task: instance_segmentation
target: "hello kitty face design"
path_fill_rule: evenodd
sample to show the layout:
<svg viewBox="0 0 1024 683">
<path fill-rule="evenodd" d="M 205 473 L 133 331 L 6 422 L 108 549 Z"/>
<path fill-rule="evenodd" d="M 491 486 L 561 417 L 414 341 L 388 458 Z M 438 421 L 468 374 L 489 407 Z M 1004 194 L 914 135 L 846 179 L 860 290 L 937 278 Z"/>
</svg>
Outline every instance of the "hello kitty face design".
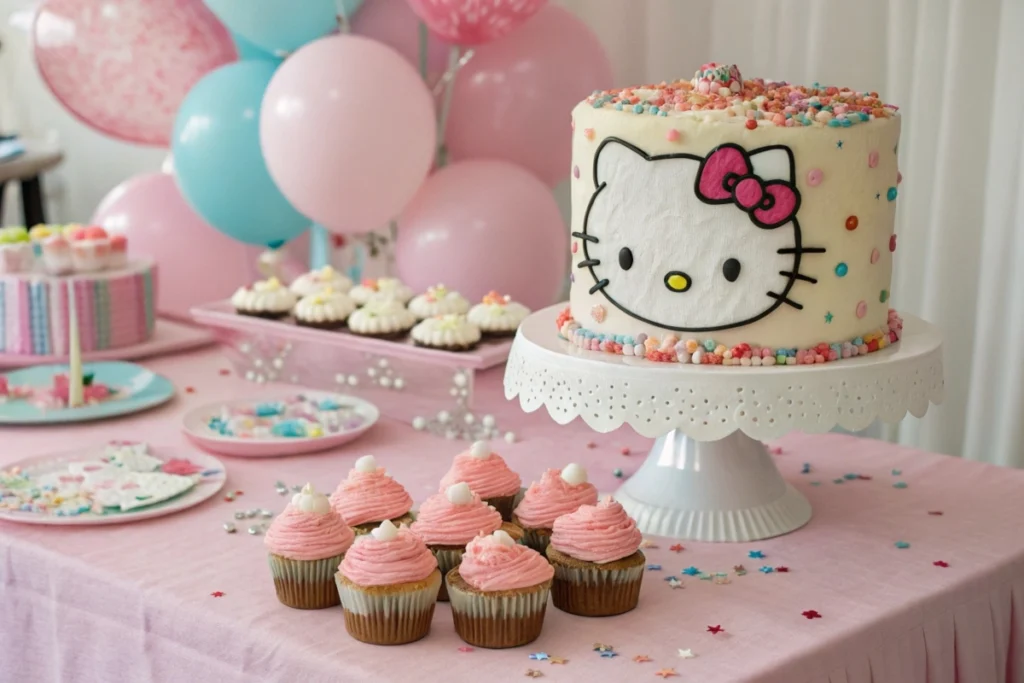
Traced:
<svg viewBox="0 0 1024 683">
<path fill-rule="evenodd" d="M 800 204 L 791 149 L 784 146 L 762 147 L 749 152 L 732 143 L 722 145 L 704 157 L 684 153 L 653 156 L 618 138 L 608 138 L 599 145 L 594 164 L 595 191 L 587 208 L 582 232 L 572 233 L 583 242 L 584 259 L 575 265 L 588 270 L 593 278 L 590 294 L 600 292 L 611 304 L 635 319 L 670 330 L 694 332 L 721 330 L 746 325 L 763 318 L 784 304 L 801 309 L 789 296 L 795 281 L 817 282 L 799 271 L 803 253 L 824 253 L 822 248 L 803 246 L 797 214 Z"/>
</svg>

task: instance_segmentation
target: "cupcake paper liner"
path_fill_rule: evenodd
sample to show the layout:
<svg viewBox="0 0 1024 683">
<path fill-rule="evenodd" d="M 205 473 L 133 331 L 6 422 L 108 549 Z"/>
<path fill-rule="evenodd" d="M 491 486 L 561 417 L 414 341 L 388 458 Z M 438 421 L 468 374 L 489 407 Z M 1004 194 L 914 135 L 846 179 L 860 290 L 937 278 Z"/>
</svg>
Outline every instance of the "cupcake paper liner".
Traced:
<svg viewBox="0 0 1024 683">
<path fill-rule="evenodd" d="M 555 574 L 552 590 L 552 602 L 559 609 L 578 616 L 611 616 L 628 612 L 637 606 L 645 566 L 641 555 L 640 563 L 629 567 L 608 568 L 592 563 L 585 563 L 581 566 L 570 566 L 552 559 Z"/>
<path fill-rule="evenodd" d="M 522 527 L 524 536 L 521 543 L 535 550 L 543 555 L 549 545 L 552 529 Z"/>
<path fill-rule="evenodd" d="M 442 580 L 441 571 L 435 570 L 423 581 L 391 586 L 359 586 L 344 579 L 339 573 L 335 575 L 337 592 L 344 610 L 346 629 L 352 637 L 363 642 L 382 645 L 393 645 L 413 642 L 426 636 L 429 631 L 437 596 Z"/>
<path fill-rule="evenodd" d="M 318 560 L 295 560 L 271 553 L 267 557 L 279 601 L 288 606 L 300 609 L 322 609 L 339 605 L 340 601 L 334 582 L 334 575 L 345 554 Z"/>
<path fill-rule="evenodd" d="M 464 581 L 457 574 L 457 569 L 453 569 L 447 577 L 449 595 L 456 632 L 466 642 L 474 646 L 490 648 L 505 648 L 521 646 L 536 640 L 541 632 L 551 585 L 551 581 L 523 589 L 490 593 L 477 592 L 466 589 Z"/>
<path fill-rule="evenodd" d="M 443 577 L 446 577 L 448 572 L 459 565 L 465 550 L 465 547 L 437 546 L 429 546 L 434 555 L 438 563 L 438 567 Z M 437 599 L 440 603 L 449 601 L 449 596 L 447 588 L 447 583 L 446 578 L 442 580 Z"/>
</svg>

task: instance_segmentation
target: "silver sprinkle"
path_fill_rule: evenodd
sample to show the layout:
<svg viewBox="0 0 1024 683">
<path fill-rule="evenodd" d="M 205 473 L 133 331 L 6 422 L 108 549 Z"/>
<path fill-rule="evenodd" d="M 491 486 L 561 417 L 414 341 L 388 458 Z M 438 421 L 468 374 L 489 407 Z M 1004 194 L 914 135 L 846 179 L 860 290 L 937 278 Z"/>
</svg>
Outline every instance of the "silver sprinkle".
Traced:
<svg viewBox="0 0 1024 683">
<path fill-rule="evenodd" d="M 256 517 L 259 511 L 256 509 L 252 509 L 245 512 L 245 517 L 250 518 L 250 519 Z"/>
<path fill-rule="evenodd" d="M 262 527 L 258 525 L 248 526 L 248 533 L 251 535 L 259 535 L 262 531 Z"/>
<path fill-rule="evenodd" d="M 300 493 L 302 490 L 302 486 L 300 485 L 295 485 L 291 487 L 291 490 L 296 493 Z"/>
<path fill-rule="evenodd" d="M 234 518 L 237 520 L 241 520 L 246 518 L 246 512 L 244 511 L 236 511 L 234 514 Z"/>
<path fill-rule="evenodd" d="M 268 519 L 272 518 L 274 514 L 273 512 L 269 510 L 264 509 L 260 511 L 260 517 L 264 519 Z"/>
<path fill-rule="evenodd" d="M 276 489 L 276 492 L 280 495 L 287 495 L 289 490 L 285 487 L 283 487 L 281 488 Z"/>
<path fill-rule="evenodd" d="M 230 522 L 225 522 L 223 526 L 224 531 L 231 534 L 236 532 L 236 527 L 234 523 Z"/>
</svg>

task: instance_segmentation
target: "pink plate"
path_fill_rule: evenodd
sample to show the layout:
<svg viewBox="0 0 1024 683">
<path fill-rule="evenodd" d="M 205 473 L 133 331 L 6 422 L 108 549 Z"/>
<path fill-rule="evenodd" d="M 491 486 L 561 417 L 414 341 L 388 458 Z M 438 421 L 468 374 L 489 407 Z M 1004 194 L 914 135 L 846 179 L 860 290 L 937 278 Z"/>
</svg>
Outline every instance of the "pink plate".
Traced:
<svg viewBox="0 0 1024 683">
<path fill-rule="evenodd" d="M 188 350 L 210 344 L 215 341 L 210 332 L 204 329 L 164 319 L 157 319 L 153 337 L 144 343 L 126 347 L 88 352 L 82 352 L 83 361 L 122 360 L 131 360 Z M 0 367 L 25 367 L 33 365 L 67 363 L 67 356 L 48 356 L 0 353 Z"/>
<path fill-rule="evenodd" d="M 75 526 L 107 525 L 133 522 L 171 514 L 193 507 L 216 495 L 225 483 L 226 472 L 222 463 L 212 456 L 196 451 L 151 446 L 148 454 L 165 462 L 172 459 L 186 460 L 195 465 L 198 482 L 192 489 L 177 497 L 143 508 L 128 512 L 118 512 L 102 514 L 86 513 L 75 516 L 57 516 L 48 514 L 0 509 L 0 520 L 40 525 Z M 6 470 L 17 468 L 29 474 L 40 474 L 60 469 L 69 462 L 98 458 L 102 455 L 103 446 L 67 452 L 30 457 L 7 465 Z"/>
<path fill-rule="evenodd" d="M 358 427 L 315 438 L 291 438 L 279 437 L 260 439 L 223 436 L 208 427 L 209 418 L 218 414 L 224 406 L 230 409 L 251 408 L 257 404 L 282 400 L 296 393 L 258 400 L 246 399 L 209 404 L 189 411 L 183 418 L 183 431 L 192 442 L 203 449 L 216 454 L 243 457 L 274 457 L 307 454 L 327 450 L 349 442 L 359 437 L 374 425 L 380 417 L 376 406 L 369 402 L 355 397 L 328 392 L 303 390 L 303 395 L 320 400 L 329 398 L 351 407 L 365 421 Z"/>
</svg>

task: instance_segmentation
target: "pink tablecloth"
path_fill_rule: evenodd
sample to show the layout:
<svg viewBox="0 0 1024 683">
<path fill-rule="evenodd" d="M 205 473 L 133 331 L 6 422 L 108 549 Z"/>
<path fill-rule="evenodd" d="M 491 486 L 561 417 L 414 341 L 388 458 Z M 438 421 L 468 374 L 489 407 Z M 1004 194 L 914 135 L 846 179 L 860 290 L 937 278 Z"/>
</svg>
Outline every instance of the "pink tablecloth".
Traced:
<svg viewBox="0 0 1024 683">
<path fill-rule="evenodd" d="M 220 526 L 238 509 L 261 507 L 279 511 L 286 500 L 274 492 L 275 480 L 333 488 L 358 456 L 371 451 L 420 501 L 433 491 L 457 445 L 384 419 L 367 437 L 335 453 L 269 461 L 226 459 L 229 488 L 245 491 L 234 504 L 217 498 L 181 514 L 128 526 L 67 529 L 0 524 L 0 680 L 32 682 L 146 682 L 490 681 L 521 680 L 530 668 L 552 681 L 654 680 L 659 669 L 675 669 L 681 682 L 876 683 L 1024 682 L 1024 473 L 842 436 L 792 436 L 781 441 L 780 469 L 812 500 L 816 514 L 807 528 L 778 539 L 749 544 L 689 544 L 676 553 L 665 539 L 647 551 L 650 563 L 662 566 L 646 573 L 639 608 L 625 616 L 603 619 L 576 618 L 550 607 L 542 637 L 532 645 L 507 651 L 460 651 L 447 604 L 437 606 L 431 635 L 419 643 L 389 649 L 360 644 L 346 635 L 340 609 L 304 613 L 277 604 L 260 539 L 244 532 L 228 536 Z M 173 378 L 182 393 L 173 405 L 132 419 L 75 427 L 0 431 L 0 465 L 27 456 L 120 437 L 188 447 L 179 432 L 179 417 L 188 407 L 256 391 L 255 386 L 217 372 L 226 366 L 214 349 L 150 362 L 150 367 Z M 481 389 L 504 424 L 518 431 L 523 441 L 500 449 L 525 479 L 571 460 L 586 464 L 599 488 L 614 488 L 613 468 L 636 469 L 646 443 L 629 432 L 596 437 L 579 424 L 558 428 L 543 414 L 525 416 L 499 398 L 500 372 L 484 378 Z M 679 574 L 691 565 L 705 572 L 727 572 L 729 583 L 722 585 Z M 613 646 L 618 657 L 602 657 L 592 649 L 595 641 Z M 537 652 L 568 659 L 563 665 L 529 659 Z M 679 575 L 685 588 L 673 589 L 664 578 Z M 749 573 L 737 577 L 733 566 L 744 564 Z M 691 649 L 696 658 L 680 658 L 679 649 Z M 841 479 L 855 473 L 872 479 Z"/>
</svg>

